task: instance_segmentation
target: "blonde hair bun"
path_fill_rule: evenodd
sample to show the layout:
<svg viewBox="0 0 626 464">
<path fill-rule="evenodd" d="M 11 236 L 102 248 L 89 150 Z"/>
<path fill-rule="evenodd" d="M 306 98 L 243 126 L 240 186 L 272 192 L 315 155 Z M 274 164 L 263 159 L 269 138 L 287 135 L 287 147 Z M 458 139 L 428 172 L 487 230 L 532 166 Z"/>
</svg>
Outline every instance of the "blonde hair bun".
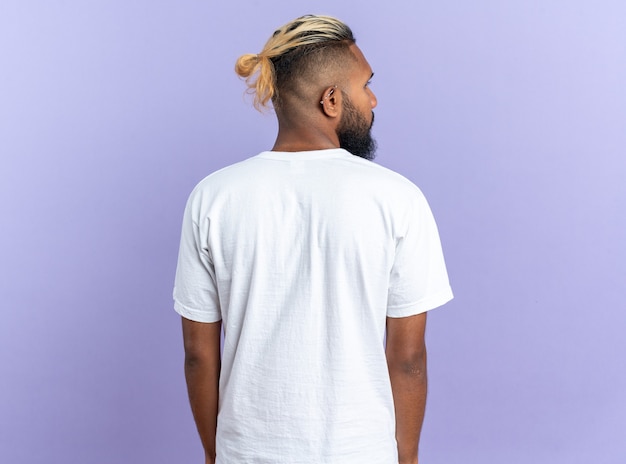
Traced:
<svg viewBox="0 0 626 464">
<path fill-rule="evenodd" d="M 278 96 L 278 90 L 276 86 L 276 74 L 272 60 L 300 46 L 336 42 L 350 41 L 354 43 L 354 38 L 349 27 L 338 19 L 328 16 L 306 15 L 289 22 L 274 32 L 260 54 L 244 54 L 237 59 L 235 66 L 235 71 L 240 77 L 245 79 L 248 88 L 246 92 L 254 95 L 254 105 L 259 111 L 267 107 L 269 102 L 275 100 Z"/>
</svg>

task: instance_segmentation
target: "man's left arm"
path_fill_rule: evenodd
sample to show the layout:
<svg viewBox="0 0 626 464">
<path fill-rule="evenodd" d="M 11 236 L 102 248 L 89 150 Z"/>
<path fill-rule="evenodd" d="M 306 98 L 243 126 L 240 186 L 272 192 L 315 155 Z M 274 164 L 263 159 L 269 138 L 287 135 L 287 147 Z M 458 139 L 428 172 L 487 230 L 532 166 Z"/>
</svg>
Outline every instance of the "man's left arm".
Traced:
<svg viewBox="0 0 626 464">
<path fill-rule="evenodd" d="M 387 318 L 387 331 L 386 354 L 393 396 L 396 419 L 396 437 L 398 449 L 399 464 L 418 464 L 418 449 L 425 408 L 427 391 L 427 362 L 426 347 L 424 337 L 425 333 L 426 313 L 401 318 Z"/>
<path fill-rule="evenodd" d="M 185 356 L 185 375 L 190 403 L 194 418 L 205 452 L 205 464 L 211 464 L 215 462 L 216 451 L 215 447 L 219 393 L 219 380 L 221 360 L 220 355 L 220 345 L 221 321 L 209 323 L 195 322 L 183 317 L 182 322 Z"/>
</svg>

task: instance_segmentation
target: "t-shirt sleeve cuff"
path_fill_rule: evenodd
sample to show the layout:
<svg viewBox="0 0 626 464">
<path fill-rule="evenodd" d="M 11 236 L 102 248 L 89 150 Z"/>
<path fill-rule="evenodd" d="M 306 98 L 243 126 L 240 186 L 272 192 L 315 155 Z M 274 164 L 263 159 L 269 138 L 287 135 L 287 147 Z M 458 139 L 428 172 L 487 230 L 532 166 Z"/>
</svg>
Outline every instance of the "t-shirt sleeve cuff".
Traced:
<svg viewBox="0 0 626 464">
<path fill-rule="evenodd" d="M 415 303 L 394 307 L 389 307 L 387 310 L 387 316 L 394 318 L 406 317 L 423 313 L 443 305 L 453 299 L 453 294 L 450 286 L 447 287 L 447 288 L 427 298 Z"/>
<path fill-rule="evenodd" d="M 219 312 L 211 311 L 202 311 L 194 309 L 189 308 L 183 305 L 179 302 L 175 300 L 174 305 L 175 311 L 184 318 L 197 322 L 209 323 L 216 322 L 221 320 L 221 315 Z"/>
</svg>

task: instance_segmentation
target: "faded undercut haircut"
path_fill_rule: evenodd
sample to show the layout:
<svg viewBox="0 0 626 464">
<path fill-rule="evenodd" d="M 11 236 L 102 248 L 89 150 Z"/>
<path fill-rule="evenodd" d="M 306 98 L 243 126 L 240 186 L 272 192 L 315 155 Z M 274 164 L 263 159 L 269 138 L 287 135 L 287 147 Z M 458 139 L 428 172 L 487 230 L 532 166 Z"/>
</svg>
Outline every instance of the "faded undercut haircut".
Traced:
<svg viewBox="0 0 626 464">
<path fill-rule="evenodd" d="M 245 79 L 248 87 L 247 92 L 254 95 L 254 106 L 260 111 L 268 107 L 270 100 L 275 108 L 279 106 L 281 93 L 298 93 L 304 84 L 308 83 L 321 73 L 327 71 L 330 66 L 339 66 L 347 61 L 356 59 L 349 48 L 356 41 L 350 28 L 338 19 L 328 16 L 305 15 L 292 21 L 275 31 L 259 54 L 247 54 L 240 56 L 235 65 L 236 74 Z"/>
</svg>

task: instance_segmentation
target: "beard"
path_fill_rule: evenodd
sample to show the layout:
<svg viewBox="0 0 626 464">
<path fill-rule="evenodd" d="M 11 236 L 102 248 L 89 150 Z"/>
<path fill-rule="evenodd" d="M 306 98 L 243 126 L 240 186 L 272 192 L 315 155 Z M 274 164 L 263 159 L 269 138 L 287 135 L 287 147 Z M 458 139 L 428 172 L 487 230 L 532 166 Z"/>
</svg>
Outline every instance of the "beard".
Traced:
<svg viewBox="0 0 626 464">
<path fill-rule="evenodd" d="M 367 119 L 358 111 L 346 94 L 343 94 L 343 113 L 336 131 L 339 141 L 340 147 L 348 151 L 352 154 L 368 160 L 374 160 L 377 144 L 371 134 L 371 130 L 374 120 L 374 115 L 372 112 L 372 120 L 369 124 Z"/>
</svg>

